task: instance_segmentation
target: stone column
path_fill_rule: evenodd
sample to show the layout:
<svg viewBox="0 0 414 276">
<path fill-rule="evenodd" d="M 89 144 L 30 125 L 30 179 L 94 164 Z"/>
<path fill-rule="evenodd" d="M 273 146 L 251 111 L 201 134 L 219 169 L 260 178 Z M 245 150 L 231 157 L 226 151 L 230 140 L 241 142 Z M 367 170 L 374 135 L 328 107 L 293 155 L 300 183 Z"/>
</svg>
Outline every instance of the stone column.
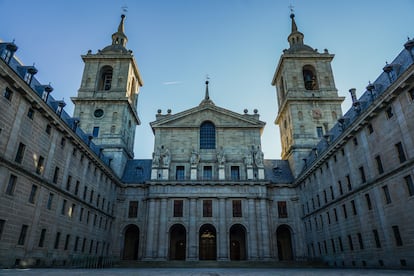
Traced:
<svg viewBox="0 0 414 276">
<path fill-rule="evenodd" d="M 144 259 L 147 260 L 151 260 L 153 257 L 153 248 L 154 244 L 153 240 L 154 240 L 155 217 L 155 199 L 151 198 L 149 201 L 148 206 L 148 210 L 147 215 L 148 213 L 147 222 L 147 226 L 146 245 L 146 249 Z"/>
<path fill-rule="evenodd" d="M 190 200 L 189 209 L 189 218 L 188 239 L 187 249 L 188 248 L 187 260 L 191 260 L 194 261 L 198 259 L 198 251 L 197 253 L 198 245 L 198 240 L 197 242 L 198 234 L 198 230 L 196 226 L 197 208 L 196 204 L 197 202 L 195 198 L 191 198 Z"/>
<path fill-rule="evenodd" d="M 168 217 L 167 212 L 167 199 L 163 198 L 162 200 L 161 198 L 161 207 L 159 221 L 160 222 L 159 229 L 159 233 L 158 254 L 158 258 L 162 260 L 167 260 L 167 255 L 166 253 L 168 248 L 167 239 L 168 235 L 167 226 Z"/>
<path fill-rule="evenodd" d="M 258 217 L 261 218 L 262 223 L 261 224 L 261 228 L 262 250 L 263 254 L 262 256 L 265 260 L 269 260 L 271 258 L 270 249 L 269 224 L 268 226 L 268 210 L 266 202 L 266 199 L 262 198 L 261 200 L 260 198 L 260 204 L 259 208 L 260 212 L 259 211 Z"/>
<path fill-rule="evenodd" d="M 226 202 L 224 198 L 220 198 L 219 201 L 219 227 L 218 231 L 219 235 L 218 239 L 219 245 L 218 259 L 219 261 L 223 261 L 228 260 L 228 251 L 229 249 L 228 236 L 226 224 Z"/>
<path fill-rule="evenodd" d="M 257 245 L 258 245 L 257 234 L 257 228 L 255 206 L 255 199 L 251 198 L 249 199 L 248 200 L 248 217 L 249 227 L 248 232 L 249 230 L 248 240 L 249 238 L 248 247 L 249 245 L 248 252 L 249 260 L 257 260 L 258 258 Z"/>
</svg>

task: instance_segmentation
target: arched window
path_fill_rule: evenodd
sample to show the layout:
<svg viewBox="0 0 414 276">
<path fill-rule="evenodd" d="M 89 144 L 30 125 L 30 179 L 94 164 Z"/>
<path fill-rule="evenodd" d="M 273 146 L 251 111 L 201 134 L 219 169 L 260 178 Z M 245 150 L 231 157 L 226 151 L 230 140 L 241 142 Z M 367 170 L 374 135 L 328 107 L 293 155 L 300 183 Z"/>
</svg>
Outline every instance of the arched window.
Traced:
<svg viewBox="0 0 414 276">
<path fill-rule="evenodd" d="M 203 123 L 202 123 L 200 127 L 200 149 L 215 149 L 216 147 L 216 142 L 215 127 L 213 123 L 208 121 Z"/>
<path fill-rule="evenodd" d="M 108 66 L 104 66 L 101 70 L 99 86 L 99 90 L 101 91 L 104 90 L 106 91 L 111 89 L 111 87 L 113 71 L 112 67 Z"/>
<path fill-rule="evenodd" d="M 305 88 L 307 90 L 317 90 L 319 89 L 316 72 L 313 66 L 309 65 L 305 65 L 303 68 L 303 76 Z"/>
</svg>

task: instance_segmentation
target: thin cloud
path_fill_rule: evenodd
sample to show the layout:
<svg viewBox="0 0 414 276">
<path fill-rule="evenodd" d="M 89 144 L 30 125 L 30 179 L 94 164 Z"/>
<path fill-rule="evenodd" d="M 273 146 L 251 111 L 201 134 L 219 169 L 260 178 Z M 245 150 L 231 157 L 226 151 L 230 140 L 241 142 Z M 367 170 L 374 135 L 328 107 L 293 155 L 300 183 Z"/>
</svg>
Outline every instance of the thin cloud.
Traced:
<svg viewBox="0 0 414 276">
<path fill-rule="evenodd" d="M 164 84 L 162 85 L 175 85 L 180 84 L 183 82 L 181 81 L 167 81 L 162 83 Z"/>
</svg>

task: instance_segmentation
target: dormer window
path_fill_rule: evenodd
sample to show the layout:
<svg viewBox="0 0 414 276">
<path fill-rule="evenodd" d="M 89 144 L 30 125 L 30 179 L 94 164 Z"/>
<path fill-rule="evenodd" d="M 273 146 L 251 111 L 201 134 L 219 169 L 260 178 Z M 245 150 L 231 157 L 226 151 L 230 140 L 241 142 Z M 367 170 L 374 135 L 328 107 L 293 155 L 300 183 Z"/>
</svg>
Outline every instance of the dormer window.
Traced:
<svg viewBox="0 0 414 276">
<path fill-rule="evenodd" d="M 302 72 L 303 72 L 304 85 L 306 90 L 317 90 L 319 89 L 317 79 L 316 72 L 313 66 L 309 65 L 305 65 L 303 68 Z"/>
<path fill-rule="evenodd" d="M 5 62 L 5 63 L 9 64 L 11 59 L 16 51 L 17 51 L 18 47 L 12 42 L 13 43 L 8 43 L 1 53 L 1 60 L 2 58 Z"/>
<path fill-rule="evenodd" d="M 99 89 L 101 91 L 107 91 L 111 89 L 111 85 L 112 81 L 113 71 L 112 67 L 108 66 L 104 66 L 101 70 L 101 76 L 100 80 Z"/>
</svg>

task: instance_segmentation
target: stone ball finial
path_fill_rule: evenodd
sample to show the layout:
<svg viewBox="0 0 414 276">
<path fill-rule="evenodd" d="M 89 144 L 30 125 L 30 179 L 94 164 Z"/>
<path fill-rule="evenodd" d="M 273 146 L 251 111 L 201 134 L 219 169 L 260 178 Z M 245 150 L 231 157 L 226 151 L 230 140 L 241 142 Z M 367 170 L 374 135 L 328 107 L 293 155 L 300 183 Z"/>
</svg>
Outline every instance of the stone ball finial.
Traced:
<svg viewBox="0 0 414 276">
<path fill-rule="evenodd" d="M 248 109 L 244 109 L 244 113 L 247 114 L 248 113 Z"/>
<path fill-rule="evenodd" d="M 157 112 L 159 114 L 161 114 L 162 110 L 160 109 L 158 109 Z"/>
<path fill-rule="evenodd" d="M 171 109 L 168 109 L 167 112 L 169 114 L 171 114 L 172 110 L 171 112 Z"/>
<path fill-rule="evenodd" d="M 257 114 L 258 113 L 258 109 L 254 109 L 254 114 Z"/>
</svg>

